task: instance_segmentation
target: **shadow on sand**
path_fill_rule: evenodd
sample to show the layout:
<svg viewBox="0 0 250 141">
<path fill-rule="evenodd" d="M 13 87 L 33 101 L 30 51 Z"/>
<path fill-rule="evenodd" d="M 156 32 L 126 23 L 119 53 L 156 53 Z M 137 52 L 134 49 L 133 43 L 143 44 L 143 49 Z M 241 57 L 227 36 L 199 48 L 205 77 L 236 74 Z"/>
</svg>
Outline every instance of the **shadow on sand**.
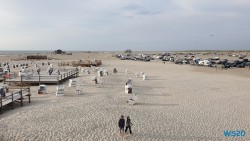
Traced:
<svg viewBox="0 0 250 141">
<path fill-rule="evenodd" d="M 134 105 L 143 106 L 165 106 L 170 107 L 177 106 L 180 104 L 165 104 L 151 103 L 147 103 L 139 102 Z"/>
<path fill-rule="evenodd" d="M 139 96 L 171 96 L 171 94 L 161 94 L 147 93 L 138 93 Z"/>
<path fill-rule="evenodd" d="M 161 140 L 222 140 L 224 139 L 218 137 L 214 137 L 198 136 L 180 136 L 172 135 L 174 136 L 168 135 L 160 135 L 158 136 L 154 139 Z M 154 135 L 146 134 L 142 134 L 138 133 L 133 135 L 135 136 L 133 137 L 142 138 L 149 138 L 153 139 L 151 138 L 156 136 Z"/>
<path fill-rule="evenodd" d="M 148 81 L 153 81 L 151 80 L 156 81 L 163 81 L 167 79 L 155 78 L 147 78 Z"/>
</svg>

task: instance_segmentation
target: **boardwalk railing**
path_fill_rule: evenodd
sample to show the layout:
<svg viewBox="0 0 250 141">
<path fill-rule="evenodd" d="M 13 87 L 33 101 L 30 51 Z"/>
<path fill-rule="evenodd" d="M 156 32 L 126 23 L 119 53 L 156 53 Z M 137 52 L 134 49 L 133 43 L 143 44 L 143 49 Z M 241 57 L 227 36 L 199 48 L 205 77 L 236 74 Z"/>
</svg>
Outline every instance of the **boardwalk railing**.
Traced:
<svg viewBox="0 0 250 141">
<path fill-rule="evenodd" d="M 30 87 L 13 87 L 8 89 L 21 89 L 16 91 L 15 91 L 9 94 L 7 93 L 5 97 L 2 97 L 2 94 L 0 97 L 0 112 L 2 115 L 2 107 L 6 105 L 11 104 L 13 110 L 14 108 L 14 102 L 17 102 L 19 99 L 22 107 L 23 105 L 23 97 L 28 96 L 29 100 L 29 104 L 31 102 L 30 97 L 31 96 L 30 91 Z"/>
<path fill-rule="evenodd" d="M 78 75 L 78 71 L 76 70 L 69 70 L 71 71 L 63 72 L 59 75 L 33 75 L 29 74 L 23 75 L 21 77 L 13 79 L 6 80 L 6 82 L 13 82 L 30 83 L 58 83 L 64 80 L 72 77 L 76 77 Z"/>
</svg>

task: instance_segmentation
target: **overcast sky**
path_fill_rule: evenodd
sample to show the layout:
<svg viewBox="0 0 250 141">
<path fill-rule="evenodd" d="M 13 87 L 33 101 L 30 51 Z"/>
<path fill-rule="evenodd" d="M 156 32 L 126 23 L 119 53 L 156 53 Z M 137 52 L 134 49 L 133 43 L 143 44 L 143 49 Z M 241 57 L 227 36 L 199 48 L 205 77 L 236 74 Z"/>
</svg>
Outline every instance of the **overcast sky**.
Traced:
<svg viewBox="0 0 250 141">
<path fill-rule="evenodd" d="M 215 50 L 231 50 L 233 49 L 250 50 L 250 0 L 0 0 L 0 50 L 54 50 L 58 49 L 67 50 L 99 50 L 106 51 L 131 49 L 134 50 L 158 50 L 160 51 L 208 49 Z"/>
</svg>

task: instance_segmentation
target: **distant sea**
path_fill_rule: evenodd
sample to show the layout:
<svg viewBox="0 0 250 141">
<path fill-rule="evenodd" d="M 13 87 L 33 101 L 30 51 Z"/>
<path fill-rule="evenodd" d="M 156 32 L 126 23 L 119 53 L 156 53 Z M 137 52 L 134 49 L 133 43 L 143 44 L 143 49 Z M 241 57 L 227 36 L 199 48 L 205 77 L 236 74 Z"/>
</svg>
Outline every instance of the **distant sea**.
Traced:
<svg viewBox="0 0 250 141">
<path fill-rule="evenodd" d="M 38 54 L 44 54 L 54 52 L 52 51 L 27 51 L 29 50 L 23 51 L 1 51 L 0 49 L 0 56 L 4 56 L 15 55 L 23 55 Z"/>
</svg>

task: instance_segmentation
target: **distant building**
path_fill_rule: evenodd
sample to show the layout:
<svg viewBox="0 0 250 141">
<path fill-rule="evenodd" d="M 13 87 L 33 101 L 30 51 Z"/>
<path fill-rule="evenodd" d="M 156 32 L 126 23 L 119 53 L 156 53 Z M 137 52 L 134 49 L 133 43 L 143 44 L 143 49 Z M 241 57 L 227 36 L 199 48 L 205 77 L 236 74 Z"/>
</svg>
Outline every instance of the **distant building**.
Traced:
<svg viewBox="0 0 250 141">
<path fill-rule="evenodd" d="M 40 55 L 31 55 L 27 56 L 28 61 L 29 59 L 34 60 L 47 60 L 48 59 L 47 56 L 42 55 L 44 56 Z"/>
</svg>

